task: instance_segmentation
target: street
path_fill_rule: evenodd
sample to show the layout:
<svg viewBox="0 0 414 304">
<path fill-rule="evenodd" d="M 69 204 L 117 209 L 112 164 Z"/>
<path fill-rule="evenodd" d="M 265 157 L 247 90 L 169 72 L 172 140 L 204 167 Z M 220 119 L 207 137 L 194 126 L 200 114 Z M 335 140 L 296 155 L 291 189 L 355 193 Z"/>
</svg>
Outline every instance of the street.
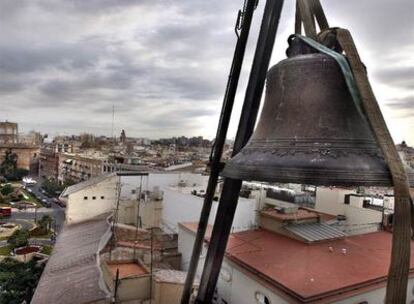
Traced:
<svg viewBox="0 0 414 304">
<path fill-rule="evenodd" d="M 33 185 L 28 185 L 26 188 L 31 190 L 31 193 L 35 195 L 39 200 L 45 199 L 52 204 L 50 208 L 43 207 L 39 208 L 28 208 L 24 210 L 13 208 L 12 216 L 8 218 L 8 221 L 17 223 L 21 225 L 25 228 L 30 228 L 31 226 L 29 220 L 41 219 L 43 215 L 50 215 L 54 221 L 53 225 L 56 232 L 59 232 L 63 226 L 65 218 L 65 209 L 54 202 L 53 203 L 53 198 L 49 198 L 44 194 L 40 190 L 42 182 L 40 178 L 33 178 L 38 182 Z"/>
</svg>

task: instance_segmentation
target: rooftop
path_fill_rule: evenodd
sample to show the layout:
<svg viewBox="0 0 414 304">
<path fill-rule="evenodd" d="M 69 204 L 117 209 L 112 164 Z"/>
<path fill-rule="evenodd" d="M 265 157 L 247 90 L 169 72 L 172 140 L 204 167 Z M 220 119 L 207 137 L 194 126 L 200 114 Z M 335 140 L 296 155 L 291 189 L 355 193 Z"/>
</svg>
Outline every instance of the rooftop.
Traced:
<svg viewBox="0 0 414 304">
<path fill-rule="evenodd" d="M 164 269 L 166 270 L 159 270 L 154 273 L 154 279 L 156 282 L 173 283 L 185 284 L 186 274 L 188 273 L 181 271 Z M 199 284 L 198 283 L 197 279 L 195 284 Z"/>
<path fill-rule="evenodd" d="M 319 217 L 318 213 L 300 208 L 297 212 L 293 213 L 281 213 L 274 209 L 268 209 L 261 211 L 261 214 L 282 222 L 288 221 L 299 220 L 316 219 Z"/>
<path fill-rule="evenodd" d="M 259 229 L 231 234 L 227 245 L 226 254 L 227 259 L 248 271 L 249 275 L 260 281 L 264 281 L 279 290 L 283 291 L 287 297 L 299 303 L 320 303 L 326 301 L 333 301 L 362 292 L 361 289 L 373 289 L 378 288 L 385 284 L 390 261 L 391 243 L 392 234 L 385 232 L 378 232 L 348 237 L 348 238 L 309 245 L 263 229 Z M 182 223 L 179 225 L 195 233 L 198 223 Z M 411 273 L 414 273 L 414 246 L 412 246 L 411 261 Z M 210 235 L 211 229 L 206 234 Z"/>
<path fill-rule="evenodd" d="M 310 243 L 338 239 L 345 238 L 347 235 L 341 231 L 325 223 L 319 223 L 315 222 L 317 223 L 313 223 L 297 224 L 295 223 L 287 225 L 283 228 L 290 232 L 297 237 Z"/>
<path fill-rule="evenodd" d="M 145 268 L 140 265 L 136 263 L 130 262 L 122 262 L 120 263 L 107 263 L 107 266 L 113 278 L 117 277 L 116 276 L 117 271 L 119 268 L 119 279 L 122 279 L 133 276 L 140 276 L 148 273 Z"/>
<path fill-rule="evenodd" d="M 106 174 L 95 177 L 68 187 L 61 193 L 60 197 L 66 197 L 70 195 L 86 188 L 89 187 L 93 186 L 102 182 L 108 179 L 116 176 L 116 173 L 108 173 L 110 174 Z"/>
<path fill-rule="evenodd" d="M 111 236 L 110 227 L 107 218 L 110 214 L 106 214 L 81 223 L 69 225 L 65 225 L 58 237 L 52 254 L 42 274 L 31 303 L 33 304 L 56 303 L 64 304 L 68 303 L 93 303 L 105 300 L 111 296 L 106 288 L 99 265 L 99 253 Z"/>
</svg>

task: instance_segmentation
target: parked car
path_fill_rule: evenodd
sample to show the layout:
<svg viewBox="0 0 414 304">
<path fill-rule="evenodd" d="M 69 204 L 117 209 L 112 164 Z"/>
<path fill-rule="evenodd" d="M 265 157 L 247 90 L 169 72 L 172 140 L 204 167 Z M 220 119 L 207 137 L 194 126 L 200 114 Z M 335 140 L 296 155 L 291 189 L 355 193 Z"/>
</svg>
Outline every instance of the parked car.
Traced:
<svg viewBox="0 0 414 304">
<path fill-rule="evenodd" d="M 46 207 L 49 208 L 51 207 L 51 205 L 50 201 L 44 198 L 44 199 L 41 200 L 42 204 Z"/>
<path fill-rule="evenodd" d="M 66 206 L 65 202 L 57 198 L 53 198 L 53 202 L 58 205 L 62 207 L 66 207 Z"/>
</svg>

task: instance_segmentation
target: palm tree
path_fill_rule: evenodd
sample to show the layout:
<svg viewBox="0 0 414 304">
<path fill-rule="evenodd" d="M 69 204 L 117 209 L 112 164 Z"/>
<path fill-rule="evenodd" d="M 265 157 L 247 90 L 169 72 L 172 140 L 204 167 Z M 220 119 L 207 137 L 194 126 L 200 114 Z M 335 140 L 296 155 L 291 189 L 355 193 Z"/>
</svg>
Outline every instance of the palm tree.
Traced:
<svg viewBox="0 0 414 304">
<path fill-rule="evenodd" d="M 47 234 L 50 230 L 52 226 L 53 218 L 49 215 L 43 215 L 41 219 L 38 222 L 39 225 L 42 230 L 46 231 Z"/>
</svg>

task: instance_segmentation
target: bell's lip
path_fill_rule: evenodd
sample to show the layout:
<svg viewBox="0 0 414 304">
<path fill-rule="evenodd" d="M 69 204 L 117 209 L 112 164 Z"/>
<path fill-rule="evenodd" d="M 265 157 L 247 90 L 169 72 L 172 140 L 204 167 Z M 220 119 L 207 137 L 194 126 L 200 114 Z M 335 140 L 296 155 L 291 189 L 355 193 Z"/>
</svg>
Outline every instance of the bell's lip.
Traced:
<svg viewBox="0 0 414 304">
<path fill-rule="evenodd" d="M 367 167 L 359 166 L 349 166 L 353 164 L 363 163 L 367 160 L 356 155 L 348 159 L 347 165 L 341 166 L 341 161 L 346 159 L 337 159 L 335 167 L 329 166 L 325 166 L 322 164 L 332 164 L 332 160 L 328 160 L 323 158 L 319 158 L 319 162 L 312 162 L 311 158 L 301 158 L 297 165 L 292 165 L 295 156 L 264 158 L 263 154 L 260 155 L 256 154 L 256 159 L 262 161 L 252 161 L 252 155 L 244 155 L 239 153 L 225 164 L 220 176 L 247 181 L 256 181 L 286 183 L 307 184 L 318 186 L 342 186 L 346 187 L 367 186 L 392 187 L 393 184 L 390 172 L 384 161 L 377 160 L 377 163 L 371 161 L 371 165 Z M 414 187 L 414 171 L 407 168 L 410 187 Z"/>
</svg>

